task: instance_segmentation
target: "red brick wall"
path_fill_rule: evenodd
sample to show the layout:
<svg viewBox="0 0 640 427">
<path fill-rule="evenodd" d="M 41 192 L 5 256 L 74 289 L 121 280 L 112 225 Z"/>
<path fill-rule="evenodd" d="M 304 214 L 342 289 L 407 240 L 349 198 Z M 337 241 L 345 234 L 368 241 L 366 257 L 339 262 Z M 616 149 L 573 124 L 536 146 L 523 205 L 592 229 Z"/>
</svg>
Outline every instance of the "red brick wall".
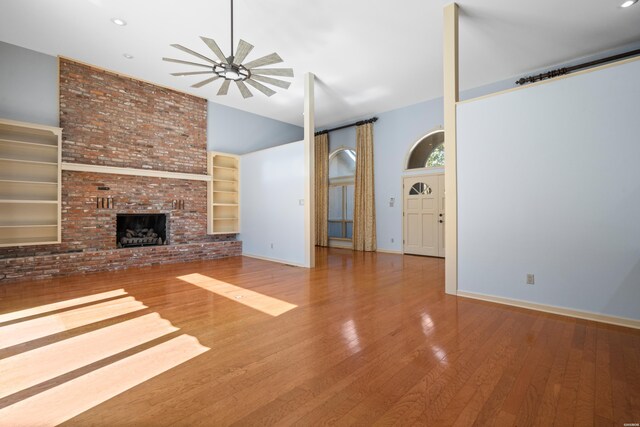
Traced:
<svg viewBox="0 0 640 427">
<path fill-rule="evenodd" d="M 60 63 L 60 125 L 63 129 L 63 148 L 62 157 L 65 162 L 202 174 L 206 174 L 206 138 L 207 100 L 119 75 L 61 58 Z"/>
<path fill-rule="evenodd" d="M 73 274 L 115 270 L 159 264 L 204 260 L 241 255 L 242 249 L 240 241 L 232 241 L 188 244 L 182 245 L 156 246 L 136 248 L 115 249 L 106 251 L 77 252 L 4 259 L 0 259 L 0 283 L 6 283 L 29 279 L 42 279 L 69 275 Z"/>
<path fill-rule="evenodd" d="M 100 271 L 137 265 L 205 259 L 241 254 L 241 242 L 235 241 L 235 235 L 206 235 L 207 201 L 206 182 L 199 181 L 64 171 L 62 175 L 62 244 L 52 245 L 0 248 L 0 283 L 25 277 L 40 278 L 86 271 Z M 64 162 L 79 163 L 201 174 L 206 174 L 206 100 L 180 93 L 60 58 L 60 120 L 63 131 L 62 157 Z M 116 213 L 168 213 L 169 247 L 115 249 Z M 97 209 L 95 197 L 108 197 L 114 198 L 114 209 Z M 173 209 L 172 200 L 184 200 L 184 210 Z M 98 186 L 107 186 L 110 190 L 98 190 Z"/>
</svg>

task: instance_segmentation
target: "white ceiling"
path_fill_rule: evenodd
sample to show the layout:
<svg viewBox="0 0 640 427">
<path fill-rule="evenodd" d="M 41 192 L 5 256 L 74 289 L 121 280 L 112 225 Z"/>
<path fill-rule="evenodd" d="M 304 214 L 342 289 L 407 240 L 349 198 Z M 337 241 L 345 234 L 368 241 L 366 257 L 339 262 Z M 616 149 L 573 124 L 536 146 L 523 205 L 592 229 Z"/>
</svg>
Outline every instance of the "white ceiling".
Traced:
<svg viewBox="0 0 640 427">
<path fill-rule="evenodd" d="M 244 100 L 233 85 L 226 97 L 216 96 L 219 81 L 195 90 L 189 86 L 203 78 L 170 76 L 169 72 L 192 71 L 196 68 L 167 63 L 160 59 L 165 56 L 189 60 L 194 58 L 168 45 L 178 43 L 212 57 L 199 35 L 215 39 L 227 55 L 229 48 L 229 0 L 2 0 L 0 7 L 0 40 L 52 55 L 62 55 L 205 97 L 215 102 L 298 125 L 302 124 L 303 87 L 304 73 L 310 71 L 316 74 L 316 125 L 321 126 L 404 106 L 442 96 L 442 7 L 449 1 L 433 0 L 235 0 L 235 38 L 242 38 L 256 47 L 246 61 L 277 51 L 286 62 L 273 67 L 293 67 L 296 75 L 289 90 L 279 89 L 270 99 L 253 89 L 254 97 Z M 530 71 L 640 40 L 640 3 L 628 9 L 618 8 L 622 0 L 460 0 L 461 89 L 467 89 L 521 75 Z M 114 17 L 125 19 L 129 25 L 118 27 L 109 20 Z M 123 57 L 124 52 L 133 55 L 132 61 Z"/>
</svg>

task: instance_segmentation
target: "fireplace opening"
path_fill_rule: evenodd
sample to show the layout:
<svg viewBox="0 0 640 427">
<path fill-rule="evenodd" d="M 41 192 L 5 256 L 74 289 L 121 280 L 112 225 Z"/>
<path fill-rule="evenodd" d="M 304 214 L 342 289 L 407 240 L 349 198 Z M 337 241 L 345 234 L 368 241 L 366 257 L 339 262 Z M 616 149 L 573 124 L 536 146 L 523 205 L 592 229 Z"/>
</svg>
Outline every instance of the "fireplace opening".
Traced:
<svg viewBox="0 0 640 427">
<path fill-rule="evenodd" d="M 118 248 L 122 248 L 138 246 L 143 246 L 164 245 L 168 244 L 166 221 L 166 214 L 117 214 L 116 244 Z"/>
</svg>

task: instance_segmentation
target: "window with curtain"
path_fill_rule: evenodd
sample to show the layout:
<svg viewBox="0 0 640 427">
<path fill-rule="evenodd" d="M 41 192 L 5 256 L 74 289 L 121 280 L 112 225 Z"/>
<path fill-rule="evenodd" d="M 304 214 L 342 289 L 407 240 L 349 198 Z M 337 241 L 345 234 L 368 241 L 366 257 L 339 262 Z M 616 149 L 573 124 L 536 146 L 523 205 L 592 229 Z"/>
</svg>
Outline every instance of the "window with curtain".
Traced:
<svg viewBox="0 0 640 427">
<path fill-rule="evenodd" d="M 328 231 L 329 238 L 336 239 L 351 240 L 353 233 L 354 188 L 355 167 L 356 151 L 349 148 L 341 148 L 336 150 L 330 155 L 329 162 L 329 198 Z"/>
</svg>

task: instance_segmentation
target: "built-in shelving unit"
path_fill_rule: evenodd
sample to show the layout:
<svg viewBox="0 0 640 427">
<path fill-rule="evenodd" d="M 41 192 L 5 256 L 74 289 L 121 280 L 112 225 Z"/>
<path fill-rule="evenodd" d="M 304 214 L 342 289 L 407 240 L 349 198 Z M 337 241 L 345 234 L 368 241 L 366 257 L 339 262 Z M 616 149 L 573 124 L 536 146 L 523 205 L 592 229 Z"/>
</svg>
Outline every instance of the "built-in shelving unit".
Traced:
<svg viewBox="0 0 640 427">
<path fill-rule="evenodd" d="M 208 195 L 209 204 L 208 215 L 208 234 L 220 234 L 239 233 L 240 229 L 239 225 L 239 170 L 240 164 L 238 156 L 222 153 L 208 152 L 208 171 L 212 178 L 208 184 L 209 188 Z"/>
<path fill-rule="evenodd" d="M 61 185 L 61 128 L 0 119 L 0 247 L 51 244 L 61 243 L 60 215 Z"/>
</svg>

